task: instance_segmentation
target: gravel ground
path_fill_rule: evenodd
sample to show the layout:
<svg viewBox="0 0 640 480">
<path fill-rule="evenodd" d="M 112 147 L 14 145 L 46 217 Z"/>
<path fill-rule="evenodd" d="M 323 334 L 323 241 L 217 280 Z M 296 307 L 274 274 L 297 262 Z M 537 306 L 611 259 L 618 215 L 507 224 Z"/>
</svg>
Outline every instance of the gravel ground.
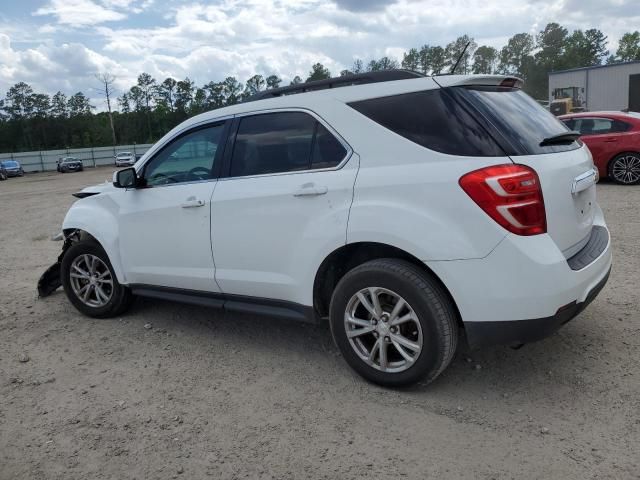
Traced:
<svg viewBox="0 0 640 480">
<path fill-rule="evenodd" d="M 640 218 L 640 188 L 601 184 L 598 193 L 613 235 L 615 263 L 610 281 L 594 303 L 556 335 L 516 351 L 503 346 L 459 354 L 447 371 L 434 384 L 401 391 L 387 390 L 365 383 L 349 369 L 334 347 L 327 328 L 231 314 L 159 301 L 138 300 L 131 312 L 120 318 L 101 321 L 80 316 L 61 291 L 45 299 L 36 298 L 36 281 L 43 270 L 54 261 L 62 244 L 49 241 L 74 199 L 70 193 L 110 177 L 110 168 L 71 174 L 35 174 L 0 182 L 0 479 L 171 478 L 369 478 L 578 479 L 640 478 L 640 315 L 638 305 Z"/>
</svg>

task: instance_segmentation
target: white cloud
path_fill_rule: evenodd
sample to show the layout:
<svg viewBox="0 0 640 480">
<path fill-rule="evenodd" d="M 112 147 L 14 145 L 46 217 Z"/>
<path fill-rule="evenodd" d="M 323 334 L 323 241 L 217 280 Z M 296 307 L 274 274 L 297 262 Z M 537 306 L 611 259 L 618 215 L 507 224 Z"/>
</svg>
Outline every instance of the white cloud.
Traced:
<svg viewBox="0 0 640 480">
<path fill-rule="evenodd" d="M 124 20 L 128 15 L 103 6 L 98 4 L 91 0 L 51 0 L 47 5 L 36 10 L 33 14 L 37 16 L 51 15 L 56 17 L 59 23 L 77 26 L 81 26 L 94 25 L 106 22 Z M 128 1 L 116 1 L 107 2 L 115 7 L 122 3 L 126 8 Z"/>
</svg>

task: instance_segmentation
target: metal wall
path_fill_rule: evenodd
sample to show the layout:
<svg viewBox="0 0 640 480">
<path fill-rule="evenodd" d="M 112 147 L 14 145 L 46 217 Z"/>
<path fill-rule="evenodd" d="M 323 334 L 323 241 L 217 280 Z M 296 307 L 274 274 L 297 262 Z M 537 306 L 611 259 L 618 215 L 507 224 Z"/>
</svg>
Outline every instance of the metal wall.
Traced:
<svg viewBox="0 0 640 480">
<path fill-rule="evenodd" d="M 640 74 L 640 62 L 635 63 L 615 65 L 603 67 L 553 73 L 549 74 L 549 101 L 553 100 L 552 93 L 555 88 L 572 87 L 585 88 L 584 98 L 586 102 L 586 108 L 591 111 L 608 110 L 622 110 L 629 107 L 629 76 L 633 74 Z"/>
<path fill-rule="evenodd" d="M 36 172 L 56 170 L 56 163 L 59 158 L 67 156 L 75 157 L 83 161 L 84 168 L 106 165 L 114 165 L 114 154 L 121 152 L 130 152 L 140 155 L 144 154 L 153 144 L 136 144 L 134 145 L 122 145 L 114 147 L 102 147 L 78 149 L 53 150 L 15 153 L 0 153 L 0 160 L 16 160 L 21 163 L 25 172 Z"/>
</svg>

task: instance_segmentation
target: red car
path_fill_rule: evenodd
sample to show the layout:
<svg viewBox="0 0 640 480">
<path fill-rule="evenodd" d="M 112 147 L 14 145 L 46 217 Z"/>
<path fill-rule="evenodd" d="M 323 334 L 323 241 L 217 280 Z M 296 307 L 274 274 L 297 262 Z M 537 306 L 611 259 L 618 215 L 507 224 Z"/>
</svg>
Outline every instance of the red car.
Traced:
<svg viewBox="0 0 640 480">
<path fill-rule="evenodd" d="M 581 140 L 589 147 L 601 178 L 608 177 L 618 183 L 628 185 L 640 183 L 640 113 L 608 112 L 583 112 L 560 116 L 559 119 L 565 123 L 569 129 L 579 132 L 581 136 Z"/>
</svg>

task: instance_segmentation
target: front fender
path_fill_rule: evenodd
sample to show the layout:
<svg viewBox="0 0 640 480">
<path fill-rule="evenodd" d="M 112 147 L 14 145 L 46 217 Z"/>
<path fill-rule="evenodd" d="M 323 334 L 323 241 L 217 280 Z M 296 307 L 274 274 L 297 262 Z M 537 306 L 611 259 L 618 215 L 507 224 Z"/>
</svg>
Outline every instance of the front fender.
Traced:
<svg viewBox="0 0 640 480">
<path fill-rule="evenodd" d="M 119 225 L 117 219 L 117 214 L 118 207 L 108 195 L 96 195 L 77 201 L 68 211 L 63 222 L 63 231 L 74 230 L 82 230 L 94 237 L 107 253 L 118 280 L 122 284 L 126 284 L 127 280 L 121 261 L 119 242 Z"/>
</svg>

